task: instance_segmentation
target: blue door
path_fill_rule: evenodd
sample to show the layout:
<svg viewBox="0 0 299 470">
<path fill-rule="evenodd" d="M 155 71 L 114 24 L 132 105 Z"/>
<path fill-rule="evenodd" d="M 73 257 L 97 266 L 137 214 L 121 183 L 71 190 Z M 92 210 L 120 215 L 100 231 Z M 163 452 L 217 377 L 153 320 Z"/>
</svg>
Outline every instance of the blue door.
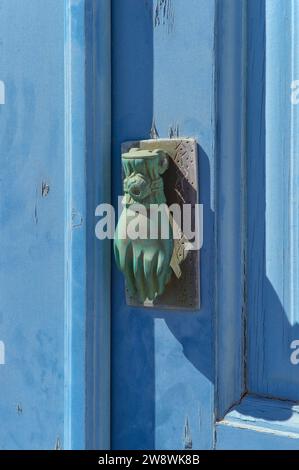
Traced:
<svg viewBox="0 0 299 470">
<path fill-rule="evenodd" d="M 174 128 L 179 136 L 196 138 L 198 143 L 200 201 L 204 207 L 203 247 L 200 254 L 201 309 L 194 312 L 137 309 L 125 305 L 123 278 L 113 265 L 112 284 L 112 365 L 111 374 L 112 396 L 112 449 L 299 449 L 298 386 L 298 241 L 298 76 L 299 1 L 295 0 L 221 0 L 159 0 L 153 1 L 115 0 L 112 4 L 112 166 L 114 200 L 121 192 L 120 146 L 123 141 L 149 138 L 153 122 L 159 138 L 170 138 Z"/>
<path fill-rule="evenodd" d="M 298 291 L 299 281 L 298 246 L 299 170 L 298 161 L 299 47 L 299 0 L 0 0 L 0 32 L 1 211 L 0 258 L 0 385 L 1 449 L 299 449 L 299 358 Z M 197 139 L 200 201 L 203 205 L 203 246 L 200 251 L 200 309 L 194 311 L 133 307 L 126 303 L 124 278 L 115 265 L 109 240 L 98 240 L 95 235 L 96 207 L 102 203 L 116 203 L 122 193 L 121 144 L 128 141 L 154 138 L 188 137 Z"/>
</svg>

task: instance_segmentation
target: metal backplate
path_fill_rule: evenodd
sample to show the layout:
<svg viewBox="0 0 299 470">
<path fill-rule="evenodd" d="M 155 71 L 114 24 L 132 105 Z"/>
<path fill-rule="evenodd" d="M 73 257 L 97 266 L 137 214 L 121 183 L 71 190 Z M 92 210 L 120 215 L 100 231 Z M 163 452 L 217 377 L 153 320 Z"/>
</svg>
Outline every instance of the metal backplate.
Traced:
<svg viewBox="0 0 299 470">
<path fill-rule="evenodd" d="M 167 153 L 170 158 L 169 168 L 163 176 L 164 182 L 164 190 L 168 205 L 178 204 L 182 207 L 185 204 L 189 204 L 194 208 L 199 200 L 198 177 L 198 161 L 197 144 L 194 139 L 175 138 L 177 139 L 161 139 L 127 142 L 122 144 L 122 153 L 126 153 L 132 148 L 137 148 L 149 150 L 161 149 Z M 199 260 L 199 250 L 183 252 L 184 241 L 176 241 L 174 249 L 174 258 L 178 258 L 181 263 L 178 269 L 174 259 L 174 269 L 181 271 L 179 279 L 173 271 L 171 280 L 167 285 L 164 293 L 156 298 L 153 302 L 146 302 L 142 304 L 135 298 L 131 297 L 126 289 L 126 300 L 128 305 L 132 306 L 136 306 L 190 310 L 195 310 L 199 308 L 200 301 Z"/>
</svg>

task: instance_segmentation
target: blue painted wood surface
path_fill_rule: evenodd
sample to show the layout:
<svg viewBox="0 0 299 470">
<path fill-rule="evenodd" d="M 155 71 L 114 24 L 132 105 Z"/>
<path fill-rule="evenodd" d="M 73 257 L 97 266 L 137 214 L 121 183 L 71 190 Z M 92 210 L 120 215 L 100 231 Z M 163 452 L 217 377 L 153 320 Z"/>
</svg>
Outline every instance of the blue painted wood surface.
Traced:
<svg viewBox="0 0 299 470">
<path fill-rule="evenodd" d="M 299 440 L 299 408 L 296 403 L 285 400 L 277 400 L 260 397 L 256 395 L 247 395 L 241 402 L 240 404 L 235 406 L 225 417 L 225 421 L 241 425 L 241 423 L 261 429 L 266 428 L 274 433 L 290 433 Z"/>
<path fill-rule="evenodd" d="M 0 266 L 1 288 L 0 304 L 1 320 L 0 340 L 5 347 L 6 358 L 0 374 L 1 391 L 0 414 L 5 423 L 0 432 L 0 447 L 6 449 L 59 449 L 108 448 L 110 436 L 109 425 L 110 376 L 109 350 L 110 263 L 109 244 L 96 241 L 94 234 L 96 204 L 110 200 L 110 2 L 106 0 L 44 0 L 42 8 L 39 0 L 24 1 L 1 1 L 1 82 L 5 88 L 5 104 L 0 107 L 1 133 L 1 182 L 3 195 L 1 206 L 1 262 Z M 103 182 L 102 174 L 109 175 Z"/>
<path fill-rule="evenodd" d="M 247 206 L 248 228 L 246 281 L 247 315 L 246 343 L 247 349 L 246 372 L 246 390 L 260 395 L 247 395 L 216 425 L 216 449 L 299 449 L 298 407 L 295 402 L 277 400 L 278 398 L 298 400 L 298 375 L 296 367 L 290 362 L 291 342 L 298 337 L 298 320 L 296 299 L 298 290 L 297 256 L 298 234 L 297 189 L 298 185 L 297 152 L 297 109 L 291 103 L 291 82 L 296 79 L 298 71 L 297 49 L 298 45 L 298 2 L 288 1 L 253 0 L 247 4 L 247 38 L 248 42 L 247 59 Z"/>
<path fill-rule="evenodd" d="M 284 433 L 276 434 L 267 431 L 267 429 L 259 430 L 251 428 L 228 425 L 227 426 L 219 425 L 217 433 L 217 442 L 216 449 L 219 450 L 277 450 L 299 450 L 299 445 L 298 438 L 288 434 L 282 434 Z"/>
<path fill-rule="evenodd" d="M 39 0 L 24 2 L 9 0 L 1 3 L 0 27 L 1 33 L 0 74 L 6 89 L 6 103 L 0 107 L 1 157 L 0 179 L 1 183 L 1 221 L 0 244 L 1 248 L 0 281 L 1 288 L 0 303 L 1 320 L 0 335 L 6 346 L 6 363 L 0 369 L 0 414 L 3 425 L 0 431 L 0 447 L 6 449 L 53 448 L 63 445 L 64 433 L 64 270 L 65 197 L 64 80 L 64 2 L 54 0 L 45 0 L 41 9 Z"/>
<path fill-rule="evenodd" d="M 213 411 L 220 417 L 249 390 L 282 398 L 297 399 L 297 371 L 290 363 L 290 342 L 298 336 L 295 310 L 297 290 L 296 219 L 296 112 L 290 108 L 290 85 L 296 74 L 296 2 L 255 0 L 246 3 L 229 0 L 217 4 L 217 12 L 212 2 L 172 2 L 119 2 L 115 0 L 113 11 L 113 176 L 118 178 L 114 198 L 121 192 L 119 149 L 123 140 L 146 138 L 153 118 L 160 137 L 166 137 L 170 129 L 179 129 L 180 134 L 196 137 L 200 145 L 200 166 L 201 200 L 205 205 L 204 245 L 201 256 L 203 307 L 198 316 L 146 311 L 126 307 L 122 296 L 113 299 L 112 356 L 112 443 L 115 448 L 185 448 L 209 448 L 213 446 Z M 242 447 L 242 439 L 249 439 L 248 447 L 269 448 L 295 448 L 298 442 L 288 442 L 287 429 L 278 436 L 266 430 L 262 433 L 254 429 L 240 431 L 240 445 L 236 441 L 239 430 L 236 426 L 231 434 L 224 432 L 226 442 L 218 446 Z M 277 302 L 279 295 L 268 280 L 269 268 L 282 290 L 282 305 Z M 113 271 L 113 288 L 122 293 L 123 282 L 119 274 Z M 217 402 L 212 398 L 217 380 Z M 216 324 L 212 321 L 216 299 Z M 133 19 L 135 26 L 133 34 L 129 26 Z M 213 240 L 216 221 L 216 248 Z M 291 122 L 283 122 L 286 113 Z M 184 440 L 180 439 L 182 423 Z M 218 427 L 220 436 L 224 425 Z"/>
<path fill-rule="evenodd" d="M 240 404 L 233 408 L 217 426 L 216 431 L 216 449 L 260 449 L 264 450 L 279 449 L 299 449 L 299 407 L 293 402 L 276 400 L 249 395 L 244 398 Z"/>
<path fill-rule="evenodd" d="M 213 332 L 214 302 L 214 220 L 215 94 L 215 2 L 210 0 L 189 0 L 164 1 L 116 0 L 112 2 L 113 124 L 113 184 L 114 202 L 121 191 L 120 144 L 126 140 L 149 138 L 153 118 L 160 137 L 168 137 L 171 128 L 178 129 L 181 136 L 195 137 L 199 143 L 200 181 L 200 199 L 204 206 L 204 245 L 201 251 L 201 281 L 202 307 L 200 311 L 191 313 L 130 308 L 125 305 L 123 277 L 113 268 L 112 297 L 112 445 L 114 449 L 155 449 L 213 448 L 214 377 Z"/>
<path fill-rule="evenodd" d="M 291 103 L 291 84 L 298 76 L 299 71 L 298 50 L 298 1 L 261 1 L 249 2 L 249 38 L 248 83 L 250 84 L 248 102 L 248 287 L 248 389 L 253 392 L 274 397 L 295 400 L 299 399 L 299 379 L 298 368 L 290 362 L 291 351 L 290 346 L 292 341 L 299 338 L 298 295 L 299 283 L 298 258 L 298 107 Z"/>
<path fill-rule="evenodd" d="M 65 448 L 74 449 L 108 449 L 110 444 L 110 240 L 98 241 L 95 236 L 95 210 L 98 204 L 110 202 L 111 124 L 111 33 L 110 0 L 67 0 L 65 4 L 65 121 L 66 160 L 65 169 L 66 193 L 66 244 L 65 267 L 66 297 L 65 346 Z"/>
<path fill-rule="evenodd" d="M 0 448 L 109 448 L 124 449 L 298 448 L 298 405 L 277 399 L 298 400 L 298 369 L 290 363 L 291 341 L 298 338 L 298 220 L 297 107 L 291 104 L 291 82 L 299 78 L 297 53 L 298 41 L 298 0 L 251 0 L 246 4 L 237 0 L 113 0 L 110 18 L 110 0 L 43 0 L 42 10 L 39 1 L 2 0 L 0 23 L 2 33 L 0 62 L 1 186 L 0 346 L 5 348 L 5 365 L 0 365 L 0 415 L 6 426 L 0 429 Z M 128 308 L 125 304 L 123 277 L 112 267 L 112 361 L 110 365 L 110 245 L 94 238 L 95 205 L 110 201 L 110 181 L 113 177 L 113 203 L 121 192 L 120 146 L 123 141 L 149 137 L 153 120 L 161 138 L 178 131 L 181 136 L 195 137 L 199 143 L 200 200 L 204 205 L 204 244 L 201 253 L 202 310 L 191 313 Z M 112 95 L 112 163 L 110 151 L 111 91 Z M 244 145 L 246 135 L 247 165 L 244 169 Z M 241 397 L 247 391 L 276 398 L 248 395 Z M 110 60 L 112 45 L 112 90 Z M 246 220 L 248 232 L 246 264 Z M 215 417 L 222 420 L 215 426 Z"/>
<path fill-rule="evenodd" d="M 87 295 L 86 358 L 86 447 L 90 449 L 109 449 L 110 445 L 110 329 L 110 295 L 111 273 L 110 240 L 95 240 L 95 208 L 102 203 L 109 203 L 111 198 L 111 4 L 110 0 L 87 0 L 85 9 L 86 57 L 86 147 L 87 208 L 87 281 L 88 291 Z"/>
<path fill-rule="evenodd" d="M 246 228 L 245 213 L 246 189 L 246 138 L 245 134 L 246 116 L 246 24 L 247 18 L 246 3 L 233 0 L 223 0 L 218 3 L 217 20 L 217 46 L 216 50 L 217 70 L 216 80 L 217 94 L 217 128 L 216 189 L 216 242 L 217 246 L 216 263 L 216 329 L 215 333 L 216 363 L 216 417 L 221 418 L 238 401 L 245 391 L 245 337 L 244 333 L 246 308 L 244 295 L 246 286 Z"/>
<path fill-rule="evenodd" d="M 85 1 L 79 0 L 67 0 L 65 4 L 65 52 L 64 56 L 65 112 L 64 120 L 65 124 L 65 275 L 65 328 L 64 332 L 65 350 L 64 360 L 65 368 L 64 449 L 85 449 L 85 373 L 86 301 L 86 254 L 85 250 L 86 242 L 86 195 L 87 189 L 85 175 L 85 96 Z"/>
</svg>

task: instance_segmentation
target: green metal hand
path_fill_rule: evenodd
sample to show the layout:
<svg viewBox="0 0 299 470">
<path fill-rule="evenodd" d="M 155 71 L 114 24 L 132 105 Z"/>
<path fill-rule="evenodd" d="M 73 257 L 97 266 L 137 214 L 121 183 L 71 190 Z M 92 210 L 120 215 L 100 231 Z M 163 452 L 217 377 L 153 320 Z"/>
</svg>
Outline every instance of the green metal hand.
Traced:
<svg viewBox="0 0 299 470">
<path fill-rule="evenodd" d="M 166 285 L 170 279 L 172 271 L 170 264 L 173 251 L 173 236 L 163 188 L 163 182 L 161 175 L 168 167 L 167 157 L 161 150 L 152 152 L 133 149 L 128 153 L 121 156 L 126 178 L 124 182 L 125 195 L 124 200 L 125 207 L 119 220 L 114 239 L 114 249 L 116 262 L 119 269 L 124 273 L 128 289 L 132 296 L 137 296 L 141 302 L 147 300 L 154 300 L 156 296 L 163 293 Z"/>
<path fill-rule="evenodd" d="M 143 302 L 147 299 L 152 300 L 158 295 L 162 294 L 171 276 L 170 262 L 173 250 L 172 232 L 167 213 L 162 214 L 159 218 L 157 224 L 157 231 L 154 226 L 156 222 L 154 217 L 146 216 L 142 214 L 137 215 L 129 209 L 124 209 L 120 218 L 116 232 L 114 244 L 115 257 L 118 268 L 124 273 L 129 291 L 132 296 L 138 296 L 140 301 Z M 160 235 L 161 231 L 161 226 L 168 224 L 169 228 L 169 239 L 153 239 L 149 238 L 143 239 L 138 238 L 133 240 L 126 234 L 129 225 L 134 218 L 134 224 L 145 226 L 151 224 L 151 229 Z"/>
</svg>

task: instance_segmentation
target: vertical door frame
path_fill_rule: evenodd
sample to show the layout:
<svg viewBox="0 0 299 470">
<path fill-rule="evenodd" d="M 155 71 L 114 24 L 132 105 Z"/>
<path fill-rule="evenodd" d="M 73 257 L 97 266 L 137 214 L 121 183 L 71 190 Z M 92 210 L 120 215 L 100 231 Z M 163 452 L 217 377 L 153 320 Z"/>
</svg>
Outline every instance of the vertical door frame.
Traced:
<svg viewBox="0 0 299 470">
<path fill-rule="evenodd" d="M 216 143 L 217 147 L 216 170 L 216 265 L 215 269 L 216 283 L 216 331 L 215 335 L 216 351 L 216 418 L 221 419 L 230 408 L 240 400 L 245 391 L 245 321 L 246 307 L 245 303 L 246 273 L 246 82 L 246 37 L 247 1 L 223 0 L 217 3 L 217 50 L 216 55 L 217 77 L 216 81 L 217 97 L 217 130 Z"/>
<path fill-rule="evenodd" d="M 110 161 L 111 157 L 110 144 L 111 101 L 110 96 L 111 77 L 110 60 L 111 49 L 110 38 L 110 0 L 65 0 L 65 134 L 66 148 L 65 181 L 66 185 L 65 202 L 66 209 L 65 258 L 65 423 L 64 449 L 108 449 L 110 445 L 110 246 L 108 241 L 98 241 L 95 237 L 95 209 L 98 204 L 110 202 Z"/>
</svg>

